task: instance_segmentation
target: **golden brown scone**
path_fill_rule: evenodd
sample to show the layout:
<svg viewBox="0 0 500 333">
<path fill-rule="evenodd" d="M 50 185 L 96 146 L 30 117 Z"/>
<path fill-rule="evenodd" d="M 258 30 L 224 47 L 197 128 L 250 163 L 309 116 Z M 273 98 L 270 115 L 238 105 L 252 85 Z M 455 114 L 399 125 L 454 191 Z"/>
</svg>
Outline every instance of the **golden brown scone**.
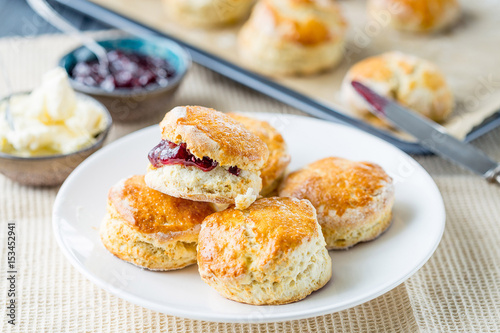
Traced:
<svg viewBox="0 0 500 333">
<path fill-rule="evenodd" d="M 333 0 L 261 0 L 255 6 L 250 18 L 239 32 L 238 41 L 239 54 L 242 60 L 253 69 L 264 74 L 273 75 L 304 75 L 316 73 L 334 66 L 341 60 L 343 54 L 344 38 L 346 27 L 346 22 L 342 16 L 339 8 Z"/>
<path fill-rule="evenodd" d="M 452 111 L 454 106 L 454 99 L 451 90 L 446 81 L 444 76 L 437 66 L 426 60 L 399 52 L 390 52 L 368 58 L 357 63 L 349 70 L 344 79 L 341 92 L 344 103 L 350 111 L 360 117 L 367 117 L 371 114 L 366 101 L 356 93 L 351 84 L 353 80 L 360 81 L 384 96 L 395 99 L 402 104 L 437 122 L 443 122 Z"/>
<path fill-rule="evenodd" d="M 279 196 L 290 197 L 309 200 L 316 209 L 318 217 L 328 249 L 346 249 L 358 243 L 374 239 L 390 226 L 392 215 L 392 207 L 394 203 L 394 188 L 391 179 L 380 166 L 367 162 L 355 162 L 340 158 L 330 157 L 315 162 L 298 171 L 292 173 L 283 181 Z"/>
<path fill-rule="evenodd" d="M 445 28 L 451 25 L 460 17 L 461 10 L 458 0 L 368 0 L 367 4 L 369 13 L 375 18 L 388 18 L 390 25 L 396 29 L 417 32 L 434 32 Z"/>
<path fill-rule="evenodd" d="M 267 146 L 259 137 L 245 129 L 242 125 L 229 116 L 215 110 L 198 106 L 183 106 L 175 108 L 168 113 L 160 124 L 162 132 L 162 142 L 150 151 L 149 158 L 151 163 L 148 168 L 145 179 L 148 186 L 166 194 L 191 200 L 212 202 L 218 204 L 235 204 L 237 208 L 244 209 L 254 201 L 262 188 L 262 183 L 259 171 L 267 160 L 269 153 Z M 176 152 L 180 147 L 188 152 L 183 155 L 182 163 L 171 163 L 167 157 Z M 197 165 L 190 165 L 183 162 L 190 163 L 195 160 Z"/>
<path fill-rule="evenodd" d="M 268 122 L 244 116 L 240 114 L 230 113 L 229 115 L 243 125 L 248 130 L 258 136 L 267 146 L 269 150 L 269 158 L 260 171 L 260 175 L 262 179 L 262 189 L 259 193 L 263 196 L 266 196 L 273 192 L 279 185 L 283 177 L 285 171 L 290 162 L 291 158 L 287 151 L 287 146 L 281 134 L 272 126 Z"/>
<path fill-rule="evenodd" d="M 274 197 L 256 200 L 248 209 L 242 211 L 231 208 L 208 216 L 204 221 L 200 232 L 198 248 L 198 267 L 202 279 L 226 298 L 239 302 L 258 305 L 271 304 L 284 304 L 301 300 L 314 291 L 321 288 L 330 280 L 332 272 L 331 260 L 325 247 L 325 242 L 318 224 L 314 207 L 306 200 Z"/>
<path fill-rule="evenodd" d="M 139 266 L 154 270 L 170 270 L 183 268 L 196 262 L 196 248 L 199 231 L 204 218 L 215 211 L 209 203 L 194 202 L 169 196 L 154 190 L 146 186 L 143 175 L 137 175 L 121 181 L 109 190 L 107 212 L 102 224 L 100 232 L 103 244 L 110 252 L 119 258 Z"/>
<path fill-rule="evenodd" d="M 234 23 L 247 16 L 254 1 L 255 0 L 163 0 L 164 6 L 167 13 L 170 18 L 183 25 L 195 27 L 212 27 Z"/>
</svg>

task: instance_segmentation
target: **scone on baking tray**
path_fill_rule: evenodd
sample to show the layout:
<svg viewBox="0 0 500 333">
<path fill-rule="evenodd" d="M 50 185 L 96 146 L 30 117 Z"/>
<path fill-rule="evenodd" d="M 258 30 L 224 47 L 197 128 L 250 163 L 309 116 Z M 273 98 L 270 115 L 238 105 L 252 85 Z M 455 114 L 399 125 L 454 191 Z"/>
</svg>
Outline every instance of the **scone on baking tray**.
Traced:
<svg viewBox="0 0 500 333">
<path fill-rule="evenodd" d="M 238 34 L 238 48 L 241 59 L 251 68 L 264 74 L 273 75 L 304 75 L 316 73 L 334 66 L 341 60 L 343 53 L 346 23 L 335 1 L 331 0 L 260 0 L 255 6 L 249 19 L 244 25 Z"/>
<path fill-rule="evenodd" d="M 369 13 L 375 18 L 386 17 L 389 19 L 390 25 L 396 29 L 415 32 L 432 32 L 441 30 L 453 24 L 460 16 L 461 11 L 459 1 L 457 0 L 368 0 L 367 4 Z"/>
<path fill-rule="evenodd" d="M 437 66 L 426 60 L 410 55 L 394 51 L 365 59 L 352 66 L 343 80 L 341 91 L 343 101 L 348 110 L 357 116 L 370 119 L 371 115 L 368 105 L 365 100 L 356 93 L 351 84 L 353 80 L 360 81 L 380 94 L 393 99 L 405 106 L 436 122 L 443 122 L 452 111 L 454 106 L 454 99 L 450 88 L 443 74 Z"/>
<path fill-rule="evenodd" d="M 165 10 L 170 18 L 183 25 L 197 27 L 210 27 L 233 23 L 247 16 L 255 0 L 163 0 Z"/>
<path fill-rule="evenodd" d="M 195 202 L 183 199 L 172 197 L 154 190 L 146 186 L 143 175 L 137 175 L 121 181 L 109 190 L 107 212 L 100 229 L 101 239 L 105 247 L 113 254 L 119 258 L 139 266 L 153 270 L 169 270 L 178 269 L 196 263 L 196 248 L 198 235 L 203 219 L 214 211 L 210 203 Z"/>
<path fill-rule="evenodd" d="M 260 171 L 261 171 L 262 185 L 262 189 L 260 193 L 263 196 L 268 196 L 277 188 L 281 181 L 288 165 L 289 165 L 291 158 L 287 151 L 287 146 L 281 134 L 272 126 L 268 122 L 244 116 L 240 114 L 230 113 L 229 115 L 244 126 L 248 130 L 258 136 L 267 146 L 269 150 L 269 158 Z"/>
<path fill-rule="evenodd" d="M 309 200 L 316 209 L 318 221 L 321 226 L 327 245 L 327 249 L 346 249 L 360 242 L 372 240 L 377 237 L 390 226 L 394 201 L 394 188 L 392 180 L 380 166 L 367 162 L 356 162 L 334 157 L 329 157 L 317 161 L 287 176 L 283 182 L 280 191 L 280 197 L 291 197 Z"/>
<path fill-rule="evenodd" d="M 273 197 L 258 200 L 245 210 L 228 209 L 211 215 L 204 220 L 199 236 L 198 251 L 198 264 L 200 275 L 205 282 L 226 298 L 239 302 L 258 305 L 273 305 L 284 304 L 300 300 L 322 287 L 330 280 L 332 272 L 331 259 L 325 247 L 325 242 L 317 221 L 314 207 L 306 200 Z"/>
<path fill-rule="evenodd" d="M 148 156 L 151 163 L 148 168 L 145 178 L 146 184 L 153 189 L 176 197 L 225 205 L 234 203 L 239 210 L 248 207 L 257 197 L 262 187 L 262 182 L 259 171 L 267 160 L 269 153 L 267 146 L 259 137 L 245 129 L 242 125 L 229 116 L 215 110 L 199 106 L 179 106 L 168 112 L 160 124 L 162 135 L 162 141 L 150 151 Z"/>
</svg>

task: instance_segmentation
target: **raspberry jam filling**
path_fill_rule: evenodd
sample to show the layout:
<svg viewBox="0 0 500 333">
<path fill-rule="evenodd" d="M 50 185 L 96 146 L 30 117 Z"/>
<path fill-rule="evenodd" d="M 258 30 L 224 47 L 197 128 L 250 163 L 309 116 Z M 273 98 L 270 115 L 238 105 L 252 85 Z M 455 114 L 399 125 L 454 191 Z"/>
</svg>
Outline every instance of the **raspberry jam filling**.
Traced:
<svg viewBox="0 0 500 333">
<path fill-rule="evenodd" d="M 234 175 L 239 176 L 241 172 L 241 168 L 240 170 L 239 168 L 235 166 L 231 166 L 230 168 L 229 166 L 228 172 Z"/>
<path fill-rule="evenodd" d="M 218 162 L 213 160 L 206 156 L 201 159 L 196 157 L 186 148 L 186 144 L 181 142 L 180 146 L 167 140 L 163 140 L 148 153 L 148 158 L 152 165 L 157 168 L 161 167 L 164 165 L 169 165 L 178 164 L 186 166 L 195 166 L 205 172 L 211 171 L 218 166 Z M 242 170 L 235 166 L 231 166 L 227 171 L 238 177 Z"/>
</svg>

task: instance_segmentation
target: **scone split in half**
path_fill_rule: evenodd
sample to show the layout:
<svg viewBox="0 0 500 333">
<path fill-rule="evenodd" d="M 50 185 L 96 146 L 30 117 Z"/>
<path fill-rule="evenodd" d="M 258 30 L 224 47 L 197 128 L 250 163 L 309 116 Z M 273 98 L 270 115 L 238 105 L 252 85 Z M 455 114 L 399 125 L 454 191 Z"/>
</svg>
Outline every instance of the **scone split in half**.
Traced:
<svg viewBox="0 0 500 333">
<path fill-rule="evenodd" d="M 196 262 L 196 248 L 199 230 L 203 219 L 214 211 L 211 204 L 191 201 L 169 196 L 149 188 L 144 181 L 144 176 L 138 175 L 121 181 L 110 189 L 108 197 L 107 213 L 102 223 L 100 233 L 103 244 L 110 252 L 119 258 L 144 268 L 163 271 L 183 268 Z"/>
<path fill-rule="evenodd" d="M 183 106 L 175 108 L 166 114 L 160 125 L 162 133 L 162 141 L 150 151 L 148 156 L 150 163 L 145 179 L 148 186 L 163 193 L 173 196 L 190 200 L 210 202 L 223 205 L 235 204 L 237 208 L 243 209 L 249 206 L 257 197 L 262 187 L 262 181 L 260 177 L 260 170 L 268 158 L 269 152 L 265 143 L 258 137 L 247 130 L 239 123 L 227 115 L 212 109 L 199 106 Z"/>
<path fill-rule="evenodd" d="M 371 114 L 369 105 L 354 89 L 351 83 L 355 80 L 361 82 L 383 96 L 394 99 L 399 103 L 434 121 L 439 122 L 444 122 L 453 110 L 454 104 L 453 94 L 450 87 L 447 83 L 444 75 L 436 65 L 424 59 L 397 51 L 392 51 L 376 56 L 367 58 L 357 63 L 350 68 L 343 81 L 341 90 L 342 98 L 349 111 L 358 116 L 379 123 L 379 119 Z"/>
<path fill-rule="evenodd" d="M 198 265 L 200 274 L 203 280 L 226 298 L 239 302 L 258 305 L 277 305 L 298 301 L 324 286 L 331 279 L 332 269 L 331 262 L 320 227 L 317 221 L 314 207 L 306 200 L 273 197 L 258 200 L 245 210 L 228 209 L 208 216 L 203 222 L 198 245 Z"/>
<path fill-rule="evenodd" d="M 283 197 L 291 197 L 309 200 L 316 209 L 318 221 L 321 226 L 328 249 L 346 249 L 358 243 L 375 239 L 390 226 L 392 218 L 392 209 L 394 202 L 394 186 L 391 177 L 379 166 L 373 163 L 352 161 L 341 158 L 332 157 L 319 160 L 287 176 L 283 182 L 279 194 Z"/>
</svg>

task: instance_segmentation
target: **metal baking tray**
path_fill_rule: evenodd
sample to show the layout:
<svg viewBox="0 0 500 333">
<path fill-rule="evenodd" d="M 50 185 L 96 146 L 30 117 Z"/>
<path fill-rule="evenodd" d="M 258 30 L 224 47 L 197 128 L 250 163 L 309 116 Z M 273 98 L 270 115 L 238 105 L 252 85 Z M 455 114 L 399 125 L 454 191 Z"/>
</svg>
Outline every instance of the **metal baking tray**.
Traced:
<svg viewBox="0 0 500 333">
<path fill-rule="evenodd" d="M 59 3 L 106 24 L 142 38 L 164 38 L 176 42 L 184 47 L 190 54 L 193 61 L 241 84 L 300 110 L 312 116 L 326 120 L 346 124 L 360 129 L 388 141 L 406 152 L 412 154 L 431 154 L 428 150 L 415 142 L 407 141 L 397 137 L 393 133 L 375 127 L 362 120 L 351 117 L 338 111 L 311 97 L 288 88 L 270 79 L 245 69 L 220 57 L 205 51 L 196 46 L 151 27 L 92 2 L 87 0 L 55 0 Z M 477 126 L 466 136 L 465 141 L 469 142 L 485 134 L 500 125 L 500 112 L 496 112 Z"/>
</svg>

